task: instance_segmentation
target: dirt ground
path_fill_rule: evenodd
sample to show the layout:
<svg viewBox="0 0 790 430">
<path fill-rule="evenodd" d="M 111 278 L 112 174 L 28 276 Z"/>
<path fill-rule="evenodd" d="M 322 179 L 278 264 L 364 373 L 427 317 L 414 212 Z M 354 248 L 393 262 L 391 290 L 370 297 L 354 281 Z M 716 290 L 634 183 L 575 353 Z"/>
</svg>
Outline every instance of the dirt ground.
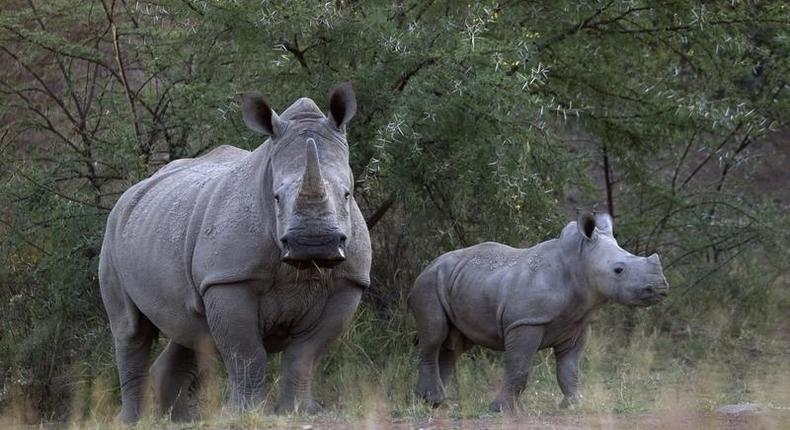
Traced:
<svg viewBox="0 0 790 430">
<path fill-rule="evenodd" d="M 531 416 L 515 418 L 491 418 L 469 419 L 436 418 L 428 419 L 389 419 L 383 420 L 372 417 L 367 420 L 353 422 L 320 420 L 314 421 L 306 420 L 302 422 L 294 421 L 292 425 L 284 428 L 307 430 L 381 429 L 386 430 L 473 430 L 481 429 L 504 430 L 526 429 L 543 430 L 610 429 L 779 429 L 790 429 L 790 410 L 770 410 L 757 413 L 745 413 L 730 415 L 716 412 L 656 413 L 633 415 L 576 415 L 554 416 Z"/>
</svg>

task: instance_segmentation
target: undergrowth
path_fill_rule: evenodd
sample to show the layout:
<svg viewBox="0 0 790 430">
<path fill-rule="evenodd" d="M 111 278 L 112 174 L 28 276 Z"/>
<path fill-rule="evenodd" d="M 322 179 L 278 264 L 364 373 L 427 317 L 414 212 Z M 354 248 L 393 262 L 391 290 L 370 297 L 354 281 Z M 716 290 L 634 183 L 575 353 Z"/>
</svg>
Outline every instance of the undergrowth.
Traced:
<svg viewBox="0 0 790 430">
<path fill-rule="evenodd" d="M 527 388 L 520 399 L 521 415 L 604 414 L 634 414 L 655 411 L 709 411 L 726 403 L 755 402 L 774 408 L 790 407 L 790 323 L 785 314 L 790 305 L 787 278 L 764 276 L 742 267 L 721 276 L 721 280 L 738 288 L 721 288 L 697 295 L 693 304 L 681 288 L 663 304 L 643 310 L 608 304 L 593 321 L 593 334 L 582 364 L 583 402 L 571 411 L 558 406 L 562 396 L 555 379 L 554 358 L 548 349 L 536 355 Z M 438 410 L 431 409 L 412 393 L 416 379 L 416 342 L 414 324 L 401 302 L 387 315 L 376 314 L 364 303 L 350 327 L 320 363 L 314 393 L 325 407 L 318 420 L 362 422 L 439 416 L 451 418 L 491 417 L 487 408 L 502 380 L 501 353 L 476 347 L 459 359 L 456 372 L 447 388 L 447 405 Z M 223 368 L 218 359 L 212 359 L 202 376 L 199 407 L 202 421 L 183 425 L 152 418 L 145 419 L 139 428 L 208 428 L 231 426 L 235 428 L 269 428 L 310 417 L 279 417 L 270 412 L 279 394 L 280 355 L 272 355 L 269 367 L 269 394 L 261 409 L 238 415 L 222 409 L 227 390 Z M 93 352 L 70 371 L 68 428 L 113 428 L 119 393 L 110 349 Z M 24 401 L 6 405 L 1 423 L 21 422 L 24 411 Z M 722 290 L 730 291 L 728 298 L 722 295 Z M 750 293 L 760 287 L 761 294 Z"/>
</svg>

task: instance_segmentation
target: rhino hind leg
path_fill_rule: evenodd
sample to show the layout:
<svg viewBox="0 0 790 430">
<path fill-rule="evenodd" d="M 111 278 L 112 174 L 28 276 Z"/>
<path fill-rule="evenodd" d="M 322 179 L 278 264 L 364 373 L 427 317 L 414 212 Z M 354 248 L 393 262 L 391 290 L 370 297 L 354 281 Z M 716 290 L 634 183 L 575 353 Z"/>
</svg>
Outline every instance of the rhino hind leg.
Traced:
<svg viewBox="0 0 790 430">
<path fill-rule="evenodd" d="M 145 315 L 144 316 L 124 291 L 114 271 L 106 258 L 102 258 L 100 262 L 99 279 L 102 298 L 106 308 L 115 344 L 115 355 L 121 391 L 121 411 L 118 416 L 119 420 L 125 423 L 134 423 L 138 421 L 143 412 L 148 383 L 151 346 L 158 335 L 158 330 Z"/>
<path fill-rule="evenodd" d="M 145 398 L 148 388 L 149 368 L 151 347 L 158 334 L 156 327 L 143 315 L 138 313 L 136 323 L 132 330 L 119 335 L 115 334 L 115 353 L 121 391 L 121 397 L 122 407 L 119 416 L 120 420 L 125 423 L 133 423 L 138 421 L 142 414 L 144 409 Z"/>
<path fill-rule="evenodd" d="M 152 383 L 159 413 L 167 415 L 174 421 L 188 421 L 196 418 L 196 400 L 195 396 L 199 382 L 199 369 L 198 352 L 170 341 L 151 367 Z"/>
<path fill-rule="evenodd" d="M 444 343 L 441 348 L 439 355 L 439 362 L 440 377 L 444 387 L 447 387 L 455 369 L 455 364 L 457 360 L 468 348 L 467 342 L 463 335 L 455 327 L 450 326 L 448 335 Z"/>
<path fill-rule="evenodd" d="M 443 403 L 445 395 L 440 372 L 439 360 L 441 351 L 450 330 L 450 322 L 441 304 L 432 280 L 433 276 L 419 276 L 409 298 L 409 306 L 415 318 L 417 329 L 419 356 L 417 387 L 415 391 L 416 395 L 430 403 L 433 407 L 437 407 Z"/>
<path fill-rule="evenodd" d="M 140 315 L 137 327 L 133 335 L 126 337 L 116 337 L 115 341 L 116 351 L 116 359 L 121 389 L 122 408 L 119 417 L 123 423 L 133 423 L 138 421 L 143 412 L 145 397 L 147 392 L 151 346 L 157 335 L 158 331 L 146 317 Z"/>
</svg>

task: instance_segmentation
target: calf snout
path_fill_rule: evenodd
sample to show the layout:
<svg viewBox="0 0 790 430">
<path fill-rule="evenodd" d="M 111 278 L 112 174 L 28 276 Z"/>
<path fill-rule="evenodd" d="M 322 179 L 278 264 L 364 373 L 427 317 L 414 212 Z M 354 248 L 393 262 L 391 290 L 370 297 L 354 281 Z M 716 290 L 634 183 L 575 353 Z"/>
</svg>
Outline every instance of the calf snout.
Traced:
<svg viewBox="0 0 790 430">
<path fill-rule="evenodd" d="M 320 233 L 295 231 L 290 231 L 281 237 L 282 249 L 282 261 L 298 268 L 311 266 L 332 267 L 342 262 L 346 259 L 345 251 L 346 235 L 339 231 L 335 230 Z"/>
<path fill-rule="evenodd" d="M 646 259 L 654 266 L 652 270 L 654 279 L 650 284 L 643 289 L 643 295 L 648 297 L 651 296 L 657 296 L 661 299 L 667 296 L 669 287 L 668 283 L 664 275 L 658 255 L 654 253 Z"/>
<path fill-rule="evenodd" d="M 661 278 L 654 283 L 649 284 L 642 288 L 639 295 L 643 305 L 648 306 L 663 301 L 667 297 L 669 288 L 667 282 L 662 275 Z"/>
<path fill-rule="evenodd" d="M 657 295 L 662 297 L 666 297 L 668 293 L 668 287 L 665 283 L 661 285 L 650 285 L 643 288 L 643 296 L 655 296 Z"/>
</svg>

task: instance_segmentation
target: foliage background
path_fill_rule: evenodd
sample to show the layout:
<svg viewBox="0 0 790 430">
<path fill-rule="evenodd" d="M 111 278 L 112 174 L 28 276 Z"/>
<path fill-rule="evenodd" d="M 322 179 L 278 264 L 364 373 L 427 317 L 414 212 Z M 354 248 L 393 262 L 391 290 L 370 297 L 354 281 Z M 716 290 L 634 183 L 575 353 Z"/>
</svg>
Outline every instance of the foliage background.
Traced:
<svg viewBox="0 0 790 430">
<path fill-rule="evenodd" d="M 709 408 L 720 402 L 755 399 L 790 406 L 787 365 L 790 343 L 788 267 L 789 119 L 790 7 L 784 2 L 608 1 L 502 2 L 412 1 L 256 1 L 5 0 L 0 17 L 0 324 L 0 408 L 13 421 L 102 419 L 110 416 L 117 394 L 109 330 L 98 292 L 96 270 L 105 217 L 120 193 L 168 161 L 199 155 L 222 143 L 252 149 L 261 143 L 240 122 L 239 93 L 260 90 L 280 112 L 299 96 L 311 96 L 321 105 L 334 82 L 350 80 L 360 106 L 349 133 L 357 198 L 373 226 L 374 255 L 373 282 L 354 325 L 324 362 L 319 390 L 333 412 L 356 414 L 377 398 L 389 414 L 422 415 L 431 413 L 412 398 L 413 330 L 402 303 L 411 282 L 429 260 L 448 250 L 489 239 L 524 246 L 553 237 L 580 207 L 612 211 L 620 244 L 637 254 L 660 253 L 674 291 L 664 304 L 644 311 L 611 306 L 595 323 L 596 337 L 583 366 L 592 406 L 613 411 L 643 410 L 692 397 L 694 407 Z M 479 351 L 462 361 L 450 411 L 463 415 L 480 413 L 498 378 L 496 355 Z M 557 395 L 548 354 L 537 358 L 533 392 L 528 397 L 532 410 L 556 412 Z M 491 388 L 479 394 L 462 388 L 477 385 Z"/>
</svg>

